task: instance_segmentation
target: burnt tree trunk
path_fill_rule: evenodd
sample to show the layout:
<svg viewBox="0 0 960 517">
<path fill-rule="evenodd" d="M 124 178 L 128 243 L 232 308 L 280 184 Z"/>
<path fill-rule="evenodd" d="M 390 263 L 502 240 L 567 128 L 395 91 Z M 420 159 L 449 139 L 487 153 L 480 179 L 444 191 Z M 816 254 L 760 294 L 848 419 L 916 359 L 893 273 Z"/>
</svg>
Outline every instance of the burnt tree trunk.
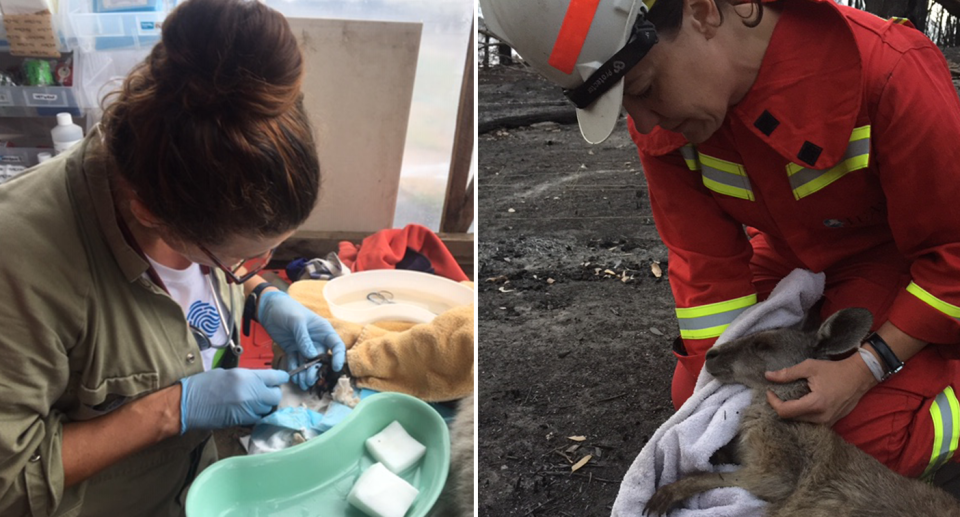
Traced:
<svg viewBox="0 0 960 517">
<path fill-rule="evenodd" d="M 512 51 L 510 46 L 504 43 L 499 43 L 501 44 L 497 45 L 499 62 L 500 65 L 513 65 Z"/>
</svg>

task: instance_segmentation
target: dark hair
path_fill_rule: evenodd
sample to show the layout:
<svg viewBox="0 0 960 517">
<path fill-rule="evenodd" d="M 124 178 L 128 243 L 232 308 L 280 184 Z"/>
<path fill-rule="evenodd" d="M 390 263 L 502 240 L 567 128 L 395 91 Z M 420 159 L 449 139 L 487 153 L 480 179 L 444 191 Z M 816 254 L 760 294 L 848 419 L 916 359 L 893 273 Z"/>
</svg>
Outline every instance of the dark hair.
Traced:
<svg viewBox="0 0 960 517">
<path fill-rule="evenodd" d="M 124 81 L 113 102 L 104 108 L 103 129 L 108 151 L 115 160 L 120 173 L 151 212 L 180 237 L 195 243 L 218 244 L 231 236 L 248 233 L 270 237 L 296 228 L 306 219 L 317 201 L 320 173 L 313 135 L 302 101 L 303 58 L 289 25 L 281 14 L 255 0 L 189 0 L 177 7 L 163 23 L 162 39 Z"/>
<path fill-rule="evenodd" d="M 656 0 L 653 7 L 648 14 L 647 18 L 656 28 L 659 35 L 669 38 L 675 35 L 681 26 L 684 0 Z M 755 19 L 750 19 L 744 18 L 743 23 L 749 27 L 754 27 L 758 25 L 762 19 L 763 13 L 763 5 L 762 0 L 748 0 L 737 3 L 750 3 L 754 4 Z M 721 24 L 722 22 L 722 10 L 721 12 Z"/>
</svg>

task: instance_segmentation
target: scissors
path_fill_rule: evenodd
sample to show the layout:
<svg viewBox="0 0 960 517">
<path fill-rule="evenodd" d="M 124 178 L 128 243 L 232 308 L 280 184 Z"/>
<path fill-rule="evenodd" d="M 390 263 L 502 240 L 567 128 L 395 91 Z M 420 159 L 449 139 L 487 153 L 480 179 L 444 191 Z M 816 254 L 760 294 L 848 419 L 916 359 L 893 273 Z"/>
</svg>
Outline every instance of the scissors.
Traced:
<svg viewBox="0 0 960 517">
<path fill-rule="evenodd" d="M 345 363 L 342 370 L 338 372 L 333 371 L 331 358 L 326 355 L 322 355 L 309 360 L 302 365 L 290 371 L 289 374 L 291 378 L 295 375 L 302 372 L 311 367 L 320 364 L 321 366 L 317 382 L 313 388 L 320 394 L 333 391 L 339 379 L 343 375 L 348 375 L 348 369 Z"/>
<path fill-rule="evenodd" d="M 384 290 L 382 291 L 375 291 L 368 294 L 366 298 L 370 301 L 378 305 L 389 304 L 396 303 L 392 301 L 394 297 L 393 293 L 389 291 Z"/>
<path fill-rule="evenodd" d="M 315 365 L 319 364 L 323 365 L 329 363 L 329 360 L 326 356 L 322 355 L 311 359 L 307 361 L 303 364 L 299 366 L 288 372 L 291 378 L 296 375 L 306 370 Z"/>
</svg>

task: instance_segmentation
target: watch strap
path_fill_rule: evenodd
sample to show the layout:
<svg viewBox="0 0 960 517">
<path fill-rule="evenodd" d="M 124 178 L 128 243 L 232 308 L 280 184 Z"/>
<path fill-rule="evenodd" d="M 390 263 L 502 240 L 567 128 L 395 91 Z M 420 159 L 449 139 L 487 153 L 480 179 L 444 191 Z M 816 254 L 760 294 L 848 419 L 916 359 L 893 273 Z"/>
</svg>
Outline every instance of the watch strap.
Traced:
<svg viewBox="0 0 960 517">
<path fill-rule="evenodd" d="M 882 379 L 885 380 L 902 369 L 904 364 L 893 352 L 883 338 L 874 332 L 866 338 L 865 342 L 870 344 L 875 350 L 886 367 L 886 372 Z"/>
<path fill-rule="evenodd" d="M 258 305 L 260 296 L 263 290 L 273 285 L 269 282 L 265 281 L 256 286 L 247 297 L 244 304 L 242 328 L 244 336 L 250 337 L 250 322 L 254 321 L 258 322 L 257 317 Z"/>
</svg>

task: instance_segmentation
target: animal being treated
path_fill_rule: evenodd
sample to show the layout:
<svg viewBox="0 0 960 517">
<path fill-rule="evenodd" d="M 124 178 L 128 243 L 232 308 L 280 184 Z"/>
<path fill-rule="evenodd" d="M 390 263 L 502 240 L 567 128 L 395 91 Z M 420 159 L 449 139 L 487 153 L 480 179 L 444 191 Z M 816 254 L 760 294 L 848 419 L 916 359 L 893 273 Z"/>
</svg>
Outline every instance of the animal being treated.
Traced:
<svg viewBox="0 0 960 517">
<path fill-rule="evenodd" d="M 809 358 L 826 360 L 849 353 L 858 347 L 871 326 L 872 317 L 866 309 L 851 308 L 839 311 L 824 322 L 818 330 L 778 329 L 760 332 L 716 346 L 707 353 L 705 369 L 723 384 L 744 384 L 753 391 L 751 404 L 744 409 L 733 450 L 740 468 L 732 472 L 696 473 L 659 488 L 646 505 L 645 515 L 663 515 L 684 500 L 706 490 L 723 487 L 740 487 L 769 503 L 765 512 L 768 517 L 930 517 L 960 517 L 960 502 L 945 492 L 922 481 L 900 476 L 823 425 L 781 419 L 767 402 L 766 391 L 771 390 L 782 400 L 793 400 L 810 393 L 805 379 L 781 385 L 767 381 L 763 373 L 792 366 Z"/>
</svg>

